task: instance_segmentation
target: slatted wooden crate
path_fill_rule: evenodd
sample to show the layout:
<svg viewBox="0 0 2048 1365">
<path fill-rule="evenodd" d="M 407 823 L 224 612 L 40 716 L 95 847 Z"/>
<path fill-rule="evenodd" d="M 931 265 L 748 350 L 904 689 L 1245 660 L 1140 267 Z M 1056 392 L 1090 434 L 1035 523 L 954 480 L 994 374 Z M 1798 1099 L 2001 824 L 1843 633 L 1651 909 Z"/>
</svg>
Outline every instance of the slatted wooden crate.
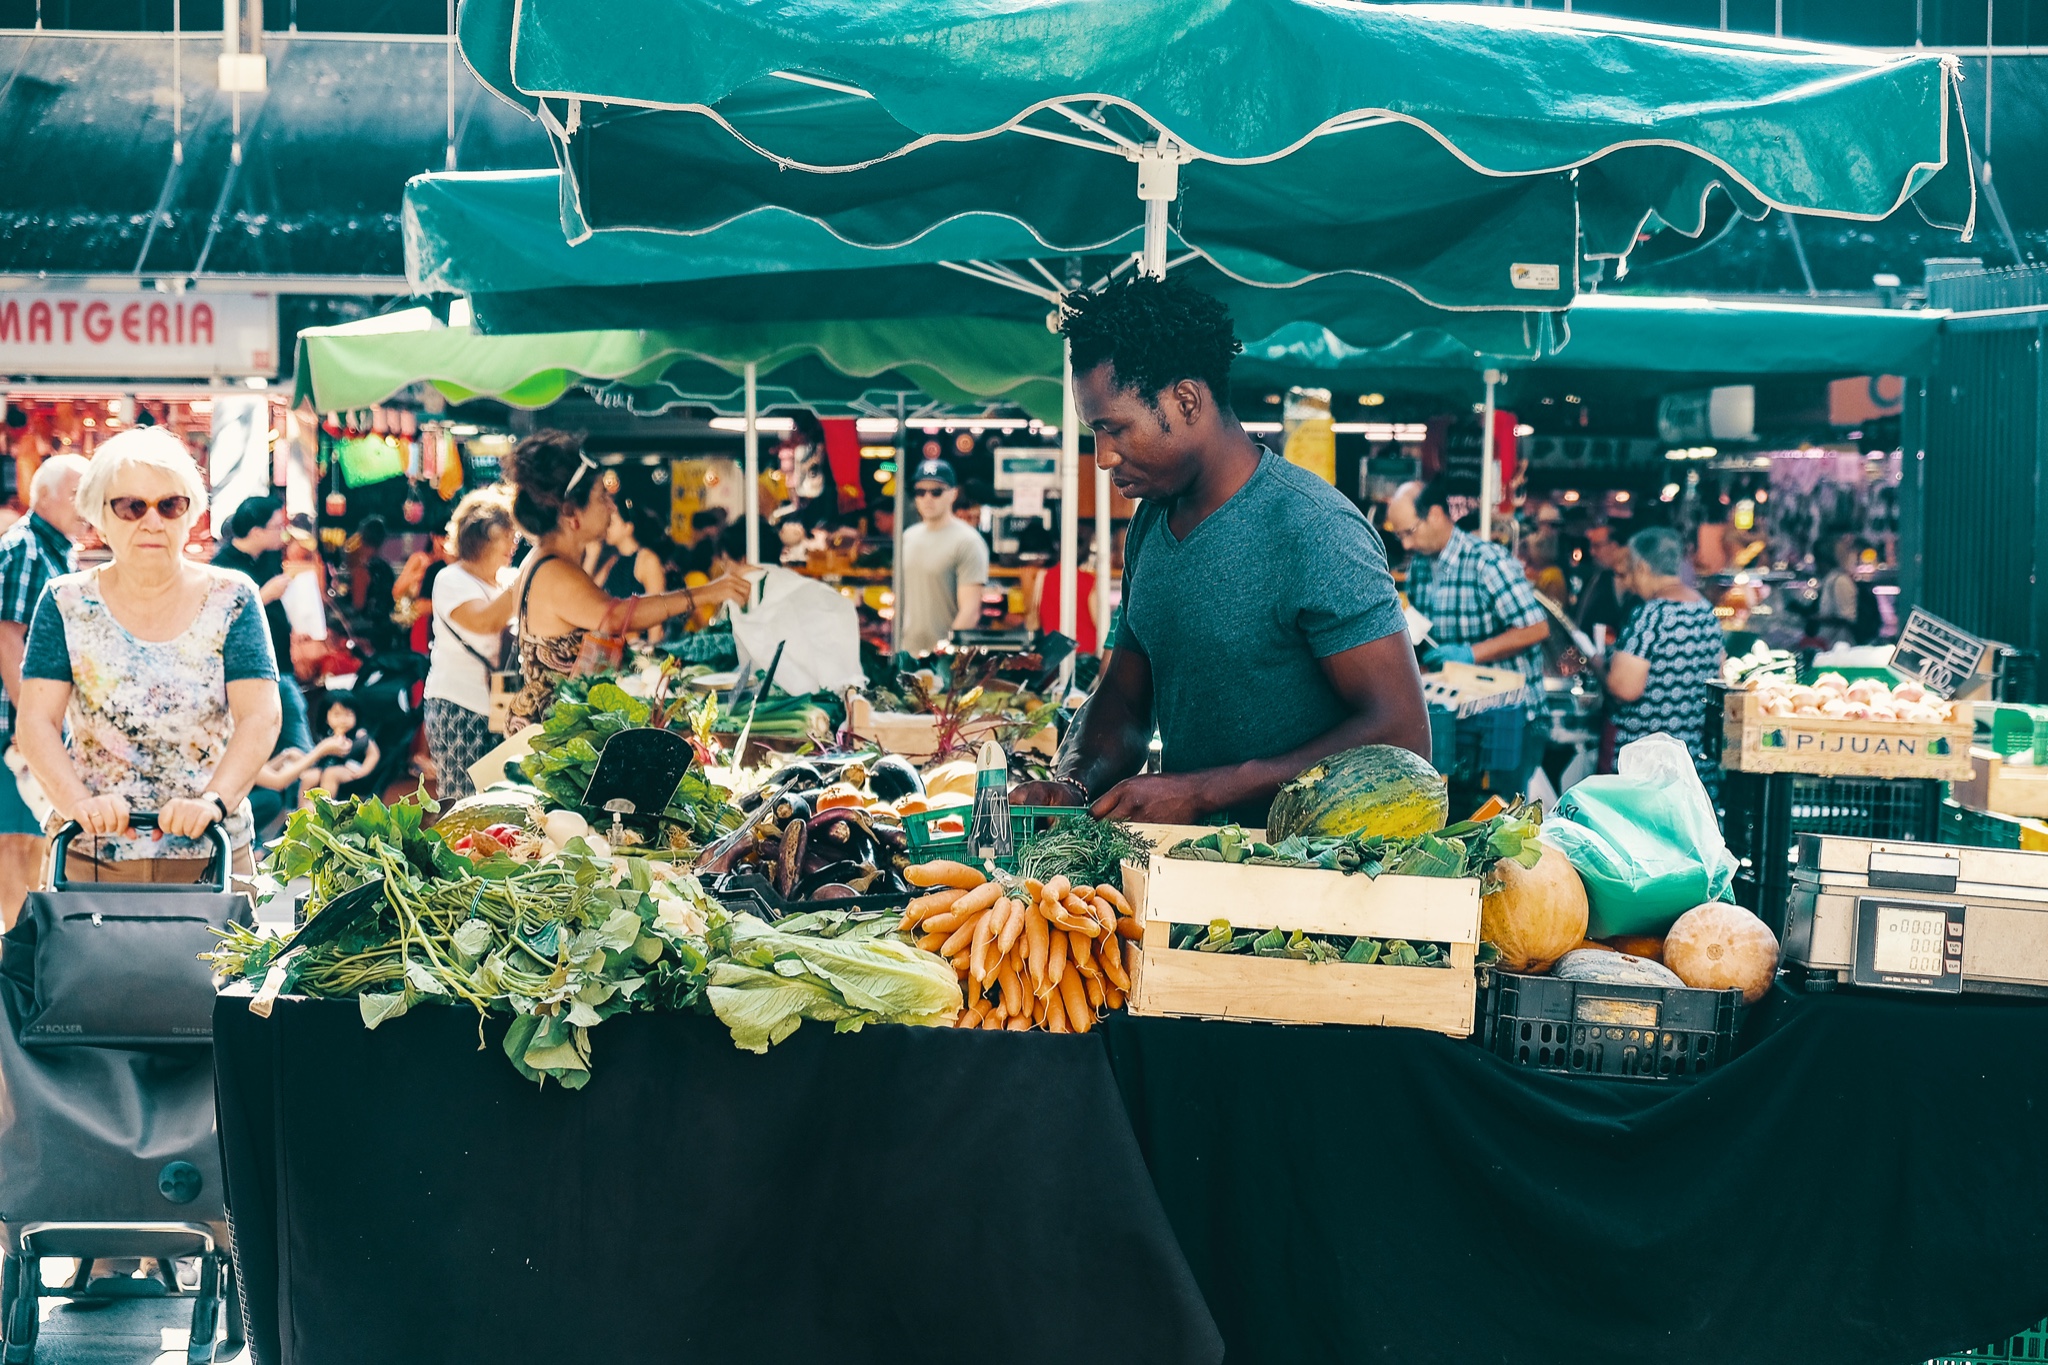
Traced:
<svg viewBox="0 0 2048 1365">
<path fill-rule="evenodd" d="M 1207 831 L 1153 827 L 1145 830 L 1159 845 L 1147 865 L 1125 864 L 1125 893 L 1145 926 L 1128 1009 L 1138 1016 L 1181 1016 L 1292 1024 L 1342 1023 L 1418 1028 L 1463 1038 L 1474 1030 L 1480 891 L 1475 879 L 1382 876 L 1376 879 L 1318 870 L 1263 867 L 1167 858 L 1172 842 Z M 1448 968 L 1322 963 L 1171 948 L 1171 924 L 1209 924 L 1220 918 L 1240 930 L 1275 930 L 1449 944 Z"/>
<path fill-rule="evenodd" d="M 1968 781 L 1972 770 L 1973 709 L 1966 703 L 1957 703 L 1953 720 L 1937 725 L 1806 716 L 1765 715 L 1754 691 L 1743 689 L 1726 692 L 1721 763 L 1730 770 L 1758 773 L 1794 772 L 1826 776 L 1857 776 Z"/>
</svg>

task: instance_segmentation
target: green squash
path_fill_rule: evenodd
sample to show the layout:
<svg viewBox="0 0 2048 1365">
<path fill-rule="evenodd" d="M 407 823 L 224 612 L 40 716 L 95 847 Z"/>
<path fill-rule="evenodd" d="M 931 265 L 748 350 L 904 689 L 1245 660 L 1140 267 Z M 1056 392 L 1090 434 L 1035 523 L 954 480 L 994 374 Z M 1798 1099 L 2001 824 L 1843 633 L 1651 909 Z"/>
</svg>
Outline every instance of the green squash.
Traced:
<svg viewBox="0 0 2048 1365">
<path fill-rule="evenodd" d="M 1405 838 L 1442 829 L 1448 820 L 1448 783 L 1426 761 L 1407 749 L 1386 745 L 1368 745 L 1323 759 L 1280 789 L 1271 805 L 1267 826 L 1267 841 L 1275 843 L 1294 836 L 1325 837 L 1353 835 Z"/>
</svg>

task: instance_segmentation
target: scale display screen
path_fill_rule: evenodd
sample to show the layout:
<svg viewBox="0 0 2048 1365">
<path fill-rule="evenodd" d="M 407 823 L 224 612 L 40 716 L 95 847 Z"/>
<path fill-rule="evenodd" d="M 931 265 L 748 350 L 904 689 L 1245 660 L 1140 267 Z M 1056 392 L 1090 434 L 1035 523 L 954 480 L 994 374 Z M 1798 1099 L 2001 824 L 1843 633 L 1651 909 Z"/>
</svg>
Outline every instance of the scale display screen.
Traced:
<svg viewBox="0 0 2048 1365">
<path fill-rule="evenodd" d="M 1852 980 L 1861 985 L 1950 993 L 1960 992 L 1965 908 L 1961 902 L 1912 900 L 1887 897 L 1860 897 L 1857 902 L 1857 945 Z"/>
</svg>

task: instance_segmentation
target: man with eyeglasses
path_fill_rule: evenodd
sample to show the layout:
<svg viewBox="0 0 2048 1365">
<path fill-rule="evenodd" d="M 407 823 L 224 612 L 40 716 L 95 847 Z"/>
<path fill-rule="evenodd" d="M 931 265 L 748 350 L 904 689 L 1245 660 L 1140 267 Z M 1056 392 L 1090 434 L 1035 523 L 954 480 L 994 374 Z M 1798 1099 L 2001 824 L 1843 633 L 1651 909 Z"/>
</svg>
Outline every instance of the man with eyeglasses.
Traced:
<svg viewBox="0 0 2048 1365">
<path fill-rule="evenodd" d="M 919 522 L 903 532 L 903 601 L 897 604 L 901 622 L 900 649 L 914 656 L 930 655 L 950 639 L 952 632 L 973 628 L 980 619 L 983 588 L 989 575 L 989 551 L 978 531 L 952 514 L 959 482 L 950 463 L 932 458 L 917 465 L 912 486 Z"/>
</svg>

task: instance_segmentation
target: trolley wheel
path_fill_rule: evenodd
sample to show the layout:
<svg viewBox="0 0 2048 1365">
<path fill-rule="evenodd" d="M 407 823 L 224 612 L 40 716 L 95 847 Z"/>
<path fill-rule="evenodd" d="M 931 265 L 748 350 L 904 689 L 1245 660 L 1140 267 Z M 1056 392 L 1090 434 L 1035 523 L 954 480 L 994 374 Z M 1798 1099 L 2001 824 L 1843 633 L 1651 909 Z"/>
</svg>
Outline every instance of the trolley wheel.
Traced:
<svg viewBox="0 0 2048 1365">
<path fill-rule="evenodd" d="M 246 1343 L 243 1316 L 243 1300 L 236 1263 L 231 1254 L 224 1252 L 220 1256 L 225 1335 L 217 1354 L 220 1359 L 231 1359 L 243 1352 Z"/>
<path fill-rule="evenodd" d="M 0 1264 L 0 1300 L 4 1300 L 4 1315 L 0 1315 L 0 1323 L 4 1323 L 4 1365 L 29 1365 L 33 1360 L 39 1324 L 40 1257 L 6 1254 Z"/>
<path fill-rule="evenodd" d="M 214 1341 L 219 1324 L 221 1304 L 221 1258 L 211 1254 L 200 1257 L 200 1282 L 195 1292 L 187 1359 L 188 1365 L 209 1365 L 214 1356 Z"/>
</svg>

